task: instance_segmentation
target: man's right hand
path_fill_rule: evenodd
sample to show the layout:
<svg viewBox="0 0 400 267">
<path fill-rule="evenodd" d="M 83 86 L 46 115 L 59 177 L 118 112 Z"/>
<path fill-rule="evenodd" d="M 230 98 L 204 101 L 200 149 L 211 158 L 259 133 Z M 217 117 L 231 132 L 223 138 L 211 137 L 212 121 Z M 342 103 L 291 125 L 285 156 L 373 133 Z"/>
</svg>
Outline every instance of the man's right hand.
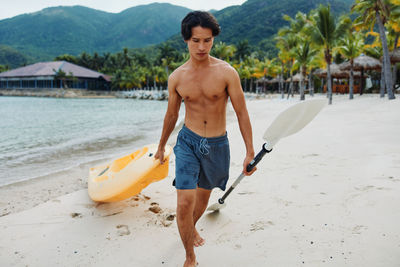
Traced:
<svg viewBox="0 0 400 267">
<path fill-rule="evenodd" d="M 161 164 L 164 164 L 165 160 L 164 158 L 164 154 L 165 148 L 164 147 L 160 148 L 162 147 L 158 147 L 158 149 L 154 157 L 156 158 L 154 159 L 159 159 Z"/>
</svg>

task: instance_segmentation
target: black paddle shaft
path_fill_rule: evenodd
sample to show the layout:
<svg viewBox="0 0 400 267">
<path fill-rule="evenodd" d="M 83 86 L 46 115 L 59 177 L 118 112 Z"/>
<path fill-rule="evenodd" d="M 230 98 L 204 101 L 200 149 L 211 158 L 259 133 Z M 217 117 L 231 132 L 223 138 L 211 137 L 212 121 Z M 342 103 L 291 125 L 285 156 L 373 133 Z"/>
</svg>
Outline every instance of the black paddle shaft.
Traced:
<svg viewBox="0 0 400 267">
<path fill-rule="evenodd" d="M 246 168 L 247 172 L 249 172 L 253 170 L 253 169 L 261 160 L 266 154 L 271 152 L 272 150 L 273 149 L 268 149 L 268 147 L 267 143 L 264 143 L 261 150 L 255 157 L 248 165 Z M 223 204 L 225 202 L 224 201 L 233 190 L 240 181 L 244 178 L 244 174 L 242 173 L 232 186 L 228 189 L 226 193 L 218 200 L 219 204 Z"/>
<path fill-rule="evenodd" d="M 273 149 L 268 150 L 268 146 L 267 143 L 264 143 L 261 150 L 251 162 L 250 162 L 246 168 L 246 171 L 249 172 L 253 170 L 253 169 L 265 155 L 266 153 L 270 153 L 272 150 Z"/>
</svg>

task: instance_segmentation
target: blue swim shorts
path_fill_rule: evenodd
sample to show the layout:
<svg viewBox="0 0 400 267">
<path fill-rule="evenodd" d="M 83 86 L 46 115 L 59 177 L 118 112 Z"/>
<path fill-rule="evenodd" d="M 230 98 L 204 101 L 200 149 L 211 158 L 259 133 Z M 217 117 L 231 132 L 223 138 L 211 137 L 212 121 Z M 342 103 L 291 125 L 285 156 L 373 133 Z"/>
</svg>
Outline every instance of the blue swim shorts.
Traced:
<svg viewBox="0 0 400 267">
<path fill-rule="evenodd" d="M 178 135 L 176 144 L 174 150 L 176 161 L 175 171 L 176 177 L 173 184 L 177 189 L 196 189 L 197 187 L 209 190 L 217 187 L 224 191 L 229 177 L 230 155 L 229 144 L 227 134 L 219 137 L 205 138 L 195 133 L 184 125 Z"/>
</svg>

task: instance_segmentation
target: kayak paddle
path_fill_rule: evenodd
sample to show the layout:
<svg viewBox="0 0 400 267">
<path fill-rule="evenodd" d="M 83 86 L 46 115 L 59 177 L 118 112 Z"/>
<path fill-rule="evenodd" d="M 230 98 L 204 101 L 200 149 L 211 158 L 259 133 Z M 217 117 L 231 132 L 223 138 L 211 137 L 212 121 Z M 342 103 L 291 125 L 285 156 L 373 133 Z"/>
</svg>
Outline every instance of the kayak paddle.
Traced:
<svg viewBox="0 0 400 267">
<path fill-rule="evenodd" d="M 270 153 L 275 145 L 280 139 L 296 133 L 305 127 L 310 122 L 311 122 L 327 103 L 326 99 L 318 99 L 314 100 L 309 100 L 301 102 L 290 107 L 278 115 L 263 135 L 263 139 L 266 141 L 263 145 L 261 150 L 250 163 L 246 168 L 249 173 L 260 161 L 264 157 L 266 153 Z M 217 211 L 226 206 L 225 200 L 228 196 L 241 181 L 245 176 L 243 172 L 240 175 L 218 202 L 208 207 L 207 211 Z"/>
</svg>

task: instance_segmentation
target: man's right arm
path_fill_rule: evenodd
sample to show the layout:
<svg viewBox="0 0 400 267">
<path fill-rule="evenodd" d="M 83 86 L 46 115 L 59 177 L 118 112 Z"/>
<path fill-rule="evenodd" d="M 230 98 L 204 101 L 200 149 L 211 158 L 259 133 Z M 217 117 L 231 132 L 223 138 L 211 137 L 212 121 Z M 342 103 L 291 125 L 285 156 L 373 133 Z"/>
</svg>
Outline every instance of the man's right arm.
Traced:
<svg viewBox="0 0 400 267">
<path fill-rule="evenodd" d="M 179 115 L 179 110 L 181 105 L 182 97 L 177 93 L 176 89 L 177 81 L 177 76 L 176 78 L 177 73 L 172 73 L 168 80 L 168 90 L 169 94 L 168 101 L 168 107 L 164 119 L 163 128 L 159 144 L 158 149 L 155 155 L 155 158 L 160 160 L 163 164 L 164 160 L 164 149 L 170 135 L 174 129 Z"/>
</svg>

